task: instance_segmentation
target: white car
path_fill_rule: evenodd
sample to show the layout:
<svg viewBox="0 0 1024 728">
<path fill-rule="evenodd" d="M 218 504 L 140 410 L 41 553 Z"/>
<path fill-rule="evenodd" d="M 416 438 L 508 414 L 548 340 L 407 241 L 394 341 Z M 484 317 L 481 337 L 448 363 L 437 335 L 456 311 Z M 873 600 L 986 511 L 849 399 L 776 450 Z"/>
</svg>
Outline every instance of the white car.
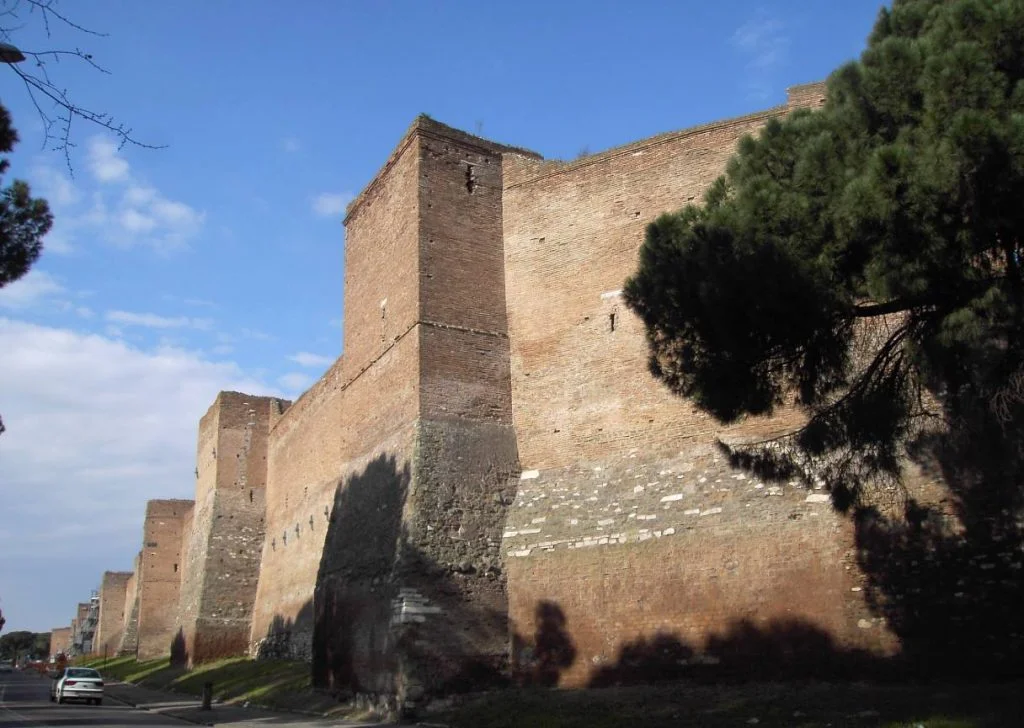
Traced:
<svg viewBox="0 0 1024 728">
<path fill-rule="evenodd" d="M 73 667 L 68 667 L 51 683 L 50 700 L 59 703 L 63 703 L 67 700 L 83 700 L 88 703 L 102 704 L 103 696 L 103 679 L 99 672 L 91 668 Z"/>
</svg>

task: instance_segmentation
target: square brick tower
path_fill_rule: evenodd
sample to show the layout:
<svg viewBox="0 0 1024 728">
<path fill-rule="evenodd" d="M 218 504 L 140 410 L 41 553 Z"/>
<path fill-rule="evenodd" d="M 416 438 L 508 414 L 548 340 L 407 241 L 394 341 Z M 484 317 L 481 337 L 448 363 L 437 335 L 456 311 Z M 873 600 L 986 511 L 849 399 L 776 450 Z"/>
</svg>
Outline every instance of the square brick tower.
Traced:
<svg viewBox="0 0 1024 728">
<path fill-rule="evenodd" d="M 519 468 L 512 417 L 502 232 L 502 154 L 534 154 L 495 144 L 421 117 L 414 122 L 378 175 L 349 206 L 346 221 L 344 356 L 272 427 L 269 449 L 268 526 L 253 625 L 253 650 L 260 655 L 313 659 L 315 682 L 323 686 L 414 700 L 424 694 L 478 685 L 496 674 L 508 657 L 506 595 L 499 553 L 505 510 L 515 494 L 507 488 Z"/>
<path fill-rule="evenodd" d="M 197 448 L 196 493 L 190 526 L 184 533 L 180 599 L 172 659 L 192 664 L 228 656 L 245 654 L 248 649 L 253 602 L 255 597 L 265 530 L 265 492 L 267 477 L 267 437 L 272 413 L 281 411 L 288 403 L 274 398 L 253 396 L 234 392 L 221 392 L 200 422 Z"/>
<path fill-rule="evenodd" d="M 140 660 L 153 659 L 168 654 L 174 637 L 176 612 L 179 597 L 182 537 L 187 531 L 187 525 L 194 503 L 190 500 L 150 500 L 147 504 L 144 526 L 144 543 L 136 574 L 138 595 L 137 630 L 137 655 Z"/>
</svg>

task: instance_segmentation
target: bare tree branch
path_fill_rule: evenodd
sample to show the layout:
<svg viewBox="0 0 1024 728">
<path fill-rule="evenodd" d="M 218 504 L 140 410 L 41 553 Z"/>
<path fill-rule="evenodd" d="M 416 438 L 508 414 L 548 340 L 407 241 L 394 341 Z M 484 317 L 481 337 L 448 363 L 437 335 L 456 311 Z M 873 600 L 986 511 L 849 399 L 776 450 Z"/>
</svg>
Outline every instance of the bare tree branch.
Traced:
<svg viewBox="0 0 1024 728">
<path fill-rule="evenodd" d="M 74 176 L 70 151 L 76 146 L 72 139 L 73 122 L 77 119 L 111 132 L 118 138 L 120 148 L 129 145 L 150 149 L 158 149 L 166 146 L 146 143 L 135 137 L 132 129 L 109 114 L 84 106 L 71 97 L 69 90 L 61 86 L 50 77 L 49 64 L 59 64 L 62 59 L 68 58 L 87 64 L 100 73 L 110 75 L 110 71 L 98 63 L 91 54 L 77 48 L 73 50 L 56 49 L 29 51 L 19 48 L 22 54 L 32 59 L 34 71 L 29 72 L 14 64 L 6 64 L 23 82 L 33 105 L 43 122 L 44 136 L 42 147 L 63 153 L 70 174 Z M 77 23 L 57 9 L 58 0 L 0 0 L 0 18 L 21 20 L 24 15 L 41 17 L 47 38 L 52 37 L 51 20 L 75 31 L 98 37 L 107 35 Z M 24 23 L 10 26 L 0 24 L 0 38 L 10 41 L 12 34 L 24 27 Z"/>
</svg>

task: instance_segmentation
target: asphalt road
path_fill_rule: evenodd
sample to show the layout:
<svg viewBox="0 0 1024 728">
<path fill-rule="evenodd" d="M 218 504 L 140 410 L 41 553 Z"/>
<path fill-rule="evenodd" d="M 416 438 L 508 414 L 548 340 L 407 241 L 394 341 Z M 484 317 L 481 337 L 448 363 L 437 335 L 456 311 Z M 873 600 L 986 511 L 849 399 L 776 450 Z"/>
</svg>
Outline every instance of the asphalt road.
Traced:
<svg viewBox="0 0 1024 728">
<path fill-rule="evenodd" d="M 179 728 L 188 724 L 173 718 L 135 709 L 118 703 L 108 697 L 100 707 L 81 703 L 67 703 L 60 706 L 49 701 L 50 680 L 37 675 L 14 672 L 0 674 L 0 728 L 21 728 L 89 726 L 104 726 L 110 728 L 119 728 L 127 726 L 175 726 Z"/>
</svg>

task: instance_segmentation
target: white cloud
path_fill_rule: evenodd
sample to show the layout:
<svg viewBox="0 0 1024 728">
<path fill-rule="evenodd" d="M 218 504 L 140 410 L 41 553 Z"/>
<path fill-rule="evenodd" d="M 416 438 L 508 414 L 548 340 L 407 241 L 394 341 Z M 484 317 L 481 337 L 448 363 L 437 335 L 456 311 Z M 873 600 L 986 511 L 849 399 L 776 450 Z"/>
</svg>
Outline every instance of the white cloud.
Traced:
<svg viewBox="0 0 1024 728">
<path fill-rule="evenodd" d="M 292 153 L 299 151 L 301 147 L 299 140 L 293 137 L 287 137 L 282 140 L 282 149 L 287 152 Z"/>
<path fill-rule="evenodd" d="M 786 62 L 790 40 L 783 22 L 766 14 L 762 11 L 737 28 L 731 39 L 732 44 L 747 60 L 746 64 L 748 76 L 744 81 L 750 96 L 758 100 L 763 100 L 778 90 L 773 88 L 774 75 Z"/>
<path fill-rule="evenodd" d="M 68 610 L 97 586 L 104 569 L 128 568 L 141 543 L 145 501 L 154 498 L 193 498 L 195 478 L 193 474 L 198 421 L 221 389 L 280 395 L 230 362 L 213 362 L 197 354 L 173 348 L 143 350 L 109 338 L 0 318 L 0 408 L 7 430 L 0 438 L 0 478 L 5 496 L 0 552 L 12 556 L 3 564 L 4 615 L 20 628 L 41 630 L 68 621 Z"/>
<path fill-rule="evenodd" d="M 52 208 L 61 208 L 75 204 L 80 200 L 80 195 L 73 182 L 67 175 L 53 167 L 40 163 L 33 166 L 32 171 L 34 186 L 48 202 Z"/>
<path fill-rule="evenodd" d="M 312 204 L 313 211 L 319 216 L 326 217 L 338 216 L 343 214 L 348 204 L 354 197 L 348 193 L 322 193 L 313 199 Z"/>
<path fill-rule="evenodd" d="M 21 278 L 0 288 L 0 308 L 15 310 L 25 309 L 38 306 L 47 301 L 66 292 L 64 286 L 48 273 L 33 268 Z"/>
<path fill-rule="evenodd" d="M 109 139 L 97 136 L 90 139 L 88 143 L 87 152 L 89 165 L 93 175 L 96 180 L 104 183 L 124 180 L 128 179 L 130 167 L 128 162 L 120 154 L 117 145 Z"/>
<path fill-rule="evenodd" d="M 178 328 L 189 328 L 201 330 L 209 330 L 212 326 L 213 322 L 209 319 L 194 318 L 182 316 L 174 317 L 168 317 L 150 313 L 139 313 L 117 310 L 107 311 L 105 317 L 108 322 L 121 325 L 163 329 Z"/>
<path fill-rule="evenodd" d="M 330 365 L 333 361 L 330 357 L 307 352 L 300 352 L 289 357 L 290 360 L 304 367 L 324 367 Z"/>
<path fill-rule="evenodd" d="M 93 183 L 86 180 L 72 181 L 47 162 L 39 162 L 33 167 L 32 178 L 59 212 L 53 228 L 46 238 L 47 248 L 55 252 L 71 252 L 78 237 L 98 237 L 106 242 L 122 247 L 147 246 L 159 252 L 167 252 L 186 247 L 200 232 L 205 222 L 205 214 L 182 201 L 171 199 L 154 187 L 138 179 L 114 142 L 98 135 L 87 141 L 87 160 Z"/>
<path fill-rule="evenodd" d="M 313 383 L 314 379 L 305 373 L 297 372 L 292 372 L 284 375 L 278 378 L 278 382 L 283 389 L 287 392 L 294 393 L 300 393 Z"/>
</svg>

